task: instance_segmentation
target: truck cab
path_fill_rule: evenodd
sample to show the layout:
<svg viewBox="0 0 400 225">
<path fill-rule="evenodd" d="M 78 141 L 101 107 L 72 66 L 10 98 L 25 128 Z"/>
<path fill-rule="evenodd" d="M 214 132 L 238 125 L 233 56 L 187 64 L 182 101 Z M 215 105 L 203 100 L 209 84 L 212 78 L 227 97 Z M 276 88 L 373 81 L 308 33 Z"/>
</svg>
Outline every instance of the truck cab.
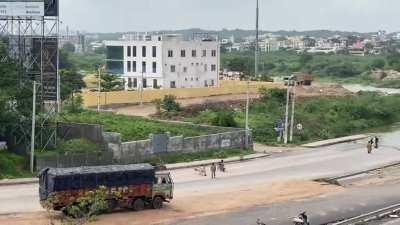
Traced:
<svg viewBox="0 0 400 225">
<path fill-rule="evenodd" d="M 153 188 L 153 199 L 158 196 L 163 198 L 163 200 L 168 202 L 169 200 L 173 199 L 173 193 L 174 185 L 170 172 L 166 171 L 159 171 L 161 172 L 156 172 L 155 177 Z"/>
</svg>

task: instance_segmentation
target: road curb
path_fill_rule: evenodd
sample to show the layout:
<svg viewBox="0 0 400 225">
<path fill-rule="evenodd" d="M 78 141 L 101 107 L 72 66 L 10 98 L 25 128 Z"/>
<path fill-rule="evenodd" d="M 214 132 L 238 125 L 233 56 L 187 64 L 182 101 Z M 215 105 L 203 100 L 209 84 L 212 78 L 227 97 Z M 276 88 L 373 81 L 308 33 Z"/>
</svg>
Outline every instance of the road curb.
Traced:
<svg viewBox="0 0 400 225">
<path fill-rule="evenodd" d="M 39 179 L 37 178 L 27 178 L 25 179 L 16 179 L 4 180 L 0 181 L 0 186 L 7 186 L 18 185 L 31 184 L 38 183 Z"/>
<path fill-rule="evenodd" d="M 193 163 L 192 165 L 172 166 L 166 166 L 168 170 L 173 170 L 189 168 L 193 168 L 201 166 L 208 166 L 212 164 L 212 162 L 208 162 L 212 160 L 207 160 L 207 162 L 198 161 L 197 163 Z M 224 161 L 225 163 L 229 163 L 242 162 L 249 161 L 257 159 L 269 157 L 271 155 L 269 154 L 264 154 L 262 155 L 251 157 L 240 159 L 233 159 L 229 160 L 229 159 Z M 214 159 L 213 161 L 216 163 L 221 159 Z"/>
<path fill-rule="evenodd" d="M 324 182 L 337 185 L 340 185 L 339 180 L 348 178 L 371 172 L 376 170 L 383 169 L 394 166 L 399 165 L 400 165 L 400 161 L 395 162 L 389 163 L 388 163 L 382 166 L 381 166 L 374 168 L 360 171 L 351 173 L 345 175 L 330 177 L 315 179 L 314 181 L 320 182 Z"/>
<path fill-rule="evenodd" d="M 34 184 L 39 182 L 39 178 L 24 178 L 22 179 L 21 179 L 0 180 L 0 186 L 25 185 L 23 184 Z M 212 164 L 212 162 L 207 162 L 197 161 L 199 162 L 194 162 L 190 165 L 174 166 L 173 165 L 169 167 L 167 164 L 167 169 L 169 170 L 173 170 L 189 168 L 194 168 L 199 166 L 204 165 L 208 166 Z M 271 155 L 267 154 L 260 155 L 262 154 L 252 157 L 245 157 L 242 159 L 228 159 L 224 162 L 227 163 L 243 162 L 257 159 L 269 157 Z M 220 160 L 218 159 L 214 159 L 213 161 L 217 162 Z M 208 161 L 212 161 L 213 160 L 206 160 Z"/>
<path fill-rule="evenodd" d="M 301 147 L 311 148 L 315 148 L 327 146 L 344 143 L 360 140 L 368 138 L 371 135 L 354 135 L 352 136 L 344 137 L 335 139 L 320 141 L 301 145 Z"/>
</svg>

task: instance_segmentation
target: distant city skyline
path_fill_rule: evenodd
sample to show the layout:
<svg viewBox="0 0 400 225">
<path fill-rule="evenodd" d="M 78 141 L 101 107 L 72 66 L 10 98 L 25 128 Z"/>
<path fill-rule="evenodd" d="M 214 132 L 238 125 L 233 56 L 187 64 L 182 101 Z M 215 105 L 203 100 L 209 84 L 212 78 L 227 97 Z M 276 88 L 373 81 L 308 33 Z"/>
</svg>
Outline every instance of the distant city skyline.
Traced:
<svg viewBox="0 0 400 225">
<path fill-rule="evenodd" d="M 144 1 L 134 0 L 63 0 L 60 4 L 61 16 L 64 26 L 68 25 L 73 30 L 80 30 L 90 32 L 117 32 L 140 31 L 169 30 L 196 28 L 212 30 L 231 29 L 240 29 L 255 30 L 255 0 L 148 0 Z M 260 0 L 260 29 L 269 31 L 284 30 L 295 30 L 299 31 L 320 29 L 362 32 L 374 32 L 380 30 L 385 30 L 392 32 L 400 31 L 400 22 L 398 12 L 400 1 L 396 0 L 385 0 L 383 5 L 382 0 L 296 0 Z"/>
</svg>

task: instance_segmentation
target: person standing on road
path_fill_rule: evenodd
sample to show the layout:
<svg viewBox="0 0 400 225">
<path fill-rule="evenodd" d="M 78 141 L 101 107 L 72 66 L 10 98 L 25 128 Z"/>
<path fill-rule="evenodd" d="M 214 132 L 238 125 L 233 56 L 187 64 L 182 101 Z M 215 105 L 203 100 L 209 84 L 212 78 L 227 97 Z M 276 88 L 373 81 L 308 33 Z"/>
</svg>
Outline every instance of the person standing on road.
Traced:
<svg viewBox="0 0 400 225">
<path fill-rule="evenodd" d="M 375 149 L 378 149 L 379 138 L 376 136 L 374 137 L 374 141 L 375 147 L 374 145 Z"/>
<path fill-rule="evenodd" d="M 217 170 L 215 163 L 212 163 L 210 170 L 211 170 L 211 178 L 214 179 L 216 178 L 216 168 Z"/>
<path fill-rule="evenodd" d="M 372 146 L 373 142 L 372 139 L 368 142 L 367 147 L 368 154 L 371 154 L 372 152 Z"/>
</svg>

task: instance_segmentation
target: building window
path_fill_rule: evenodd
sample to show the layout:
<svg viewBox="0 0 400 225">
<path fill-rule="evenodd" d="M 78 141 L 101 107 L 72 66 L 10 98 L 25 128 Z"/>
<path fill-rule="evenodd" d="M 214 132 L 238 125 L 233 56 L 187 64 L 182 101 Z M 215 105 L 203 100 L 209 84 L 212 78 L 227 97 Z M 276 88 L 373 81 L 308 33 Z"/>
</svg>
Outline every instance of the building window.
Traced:
<svg viewBox="0 0 400 225">
<path fill-rule="evenodd" d="M 176 88 L 176 84 L 175 81 L 171 81 L 170 84 L 170 88 Z"/>
<path fill-rule="evenodd" d="M 192 82 L 194 80 L 192 76 L 191 79 Z"/>
<path fill-rule="evenodd" d="M 203 50 L 202 53 L 202 57 L 206 57 L 207 55 L 207 50 Z"/>
<path fill-rule="evenodd" d="M 158 88 L 158 83 L 157 79 L 153 79 L 153 88 Z"/>
<path fill-rule="evenodd" d="M 131 49 L 132 51 L 131 46 L 127 46 L 127 56 L 130 57 L 131 57 Z"/>
<path fill-rule="evenodd" d="M 187 73 L 187 67 L 183 67 L 183 72 L 186 73 Z"/>
<path fill-rule="evenodd" d="M 152 64 L 152 71 L 153 73 L 157 73 L 157 64 L 158 63 L 154 62 Z"/>
<path fill-rule="evenodd" d="M 146 73 L 146 63 L 144 60 L 142 63 L 142 72 L 145 73 Z"/>
<path fill-rule="evenodd" d="M 131 88 L 132 88 L 132 79 L 130 78 L 128 78 L 128 87 Z"/>
<path fill-rule="evenodd" d="M 133 46 L 133 52 L 132 56 L 135 57 L 137 56 L 137 50 L 136 46 Z"/>
<path fill-rule="evenodd" d="M 199 63 L 196 63 L 196 66 L 199 66 Z"/>
<path fill-rule="evenodd" d="M 196 81 L 199 81 L 199 79 L 200 78 L 196 77 Z"/>
<path fill-rule="evenodd" d="M 168 57 L 173 57 L 173 50 L 168 50 Z"/>
<path fill-rule="evenodd" d="M 192 57 L 196 57 L 197 55 L 197 51 L 196 50 L 192 50 Z"/>
<path fill-rule="evenodd" d="M 212 78 L 211 82 L 211 86 L 214 86 L 214 80 Z"/>
<path fill-rule="evenodd" d="M 134 78 L 133 81 L 133 88 L 137 88 L 137 78 Z"/>
<path fill-rule="evenodd" d="M 194 66 L 194 63 L 191 63 L 191 66 Z"/>
<path fill-rule="evenodd" d="M 216 65 L 214 64 L 212 65 L 211 66 L 211 71 L 216 71 Z"/>
<path fill-rule="evenodd" d="M 146 57 L 146 46 L 142 46 L 142 57 Z"/>
<path fill-rule="evenodd" d="M 207 87 L 208 87 L 208 83 L 206 79 L 204 82 L 204 86 Z"/>
<path fill-rule="evenodd" d="M 147 88 L 147 80 L 145 79 L 142 80 L 143 88 Z"/>
<path fill-rule="evenodd" d="M 207 64 L 204 64 L 204 72 L 207 72 L 208 68 Z"/>
<path fill-rule="evenodd" d="M 152 57 L 155 57 L 153 58 L 157 57 L 157 48 L 158 47 L 154 46 L 152 48 Z"/>
<path fill-rule="evenodd" d="M 212 50 L 211 56 L 214 57 L 216 57 L 216 53 L 217 54 L 216 50 Z"/>
<path fill-rule="evenodd" d="M 176 66 L 175 65 L 171 65 L 170 70 L 173 74 L 176 70 Z"/>
<path fill-rule="evenodd" d="M 186 57 L 186 51 L 185 50 L 181 50 L 181 57 Z"/>
<path fill-rule="evenodd" d="M 188 81 L 187 77 L 186 76 L 185 81 Z"/>
<path fill-rule="evenodd" d="M 136 72 L 137 70 L 136 61 L 132 61 L 132 72 Z"/>
<path fill-rule="evenodd" d="M 127 61 L 127 72 L 132 72 L 132 62 L 131 61 Z"/>
</svg>

